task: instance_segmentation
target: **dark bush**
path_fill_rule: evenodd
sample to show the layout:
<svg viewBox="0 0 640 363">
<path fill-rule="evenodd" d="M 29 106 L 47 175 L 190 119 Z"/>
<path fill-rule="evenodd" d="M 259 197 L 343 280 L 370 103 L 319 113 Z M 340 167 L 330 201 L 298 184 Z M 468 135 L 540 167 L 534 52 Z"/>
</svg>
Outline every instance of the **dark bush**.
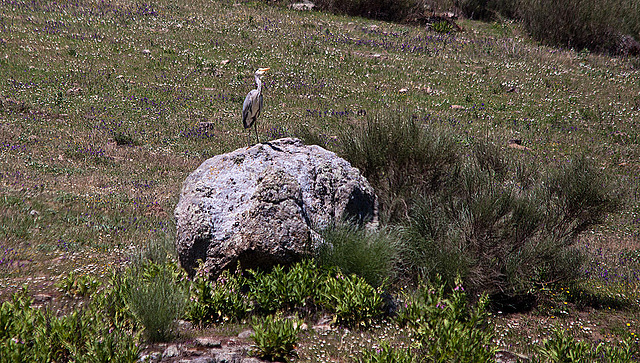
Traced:
<svg viewBox="0 0 640 363">
<path fill-rule="evenodd" d="M 433 126 L 424 125 L 415 118 L 403 119 L 393 115 L 386 117 L 369 118 L 364 126 L 351 132 L 344 133 L 341 137 L 344 157 L 360 170 L 376 190 L 380 204 L 380 217 L 383 222 L 392 223 L 406 219 L 416 196 L 436 190 L 440 185 L 449 168 L 457 162 L 457 149 L 455 141 L 449 131 Z"/>
<path fill-rule="evenodd" d="M 424 194 L 412 210 L 410 224 L 403 230 L 408 250 L 405 263 L 414 274 L 433 278 L 439 274 L 451 288 L 455 277 L 459 274 L 464 277 L 466 285 L 475 292 L 482 291 L 506 297 L 520 296 L 542 285 L 576 280 L 582 260 L 579 251 L 573 247 L 577 234 L 603 219 L 607 213 L 617 210 L 619 203 L 602 172 L 590 165 L 585 158 L 578 158 L 557 169 L 550 167 L 551 172 L 536 174 L 535 182 L 531 182 L 532 174 L 522 163 L 507 162 L 496 148 L 489 145 L 478 145 L 474 148 L 473 157 L 448 175 L 443 187 L 436 193 Z"/>
<path fill-rule="evenodd" d="M 640 55 L 640 11 L 637 2 L 622 0 L 607 1 L 599 0 L 570 0 L 548 1 L 526 0 L 463 0 L 459 4 L 463 12 L 470 18 L 485 20 L 493 20 L 503 17 L 521 20 L 526 30 L 536 39 L 549 45 L 571 47 L 579 50 L 586 49 L 594 51 L 625 55 L 630 54 Z"/>
<path fill-rule="evenodd" d="M 325 0 L 318 0 L 313 2 L 322 10 L 353 16 L 358 16 L 380 20 L 393 21 L 400 21 L 404 19 L 416 1 L 412 0 Z"/>
<path fill-rule="evenodd" d="M 546 178 L 545 183 L 549 201 L 548 206 L 555 219 L 551 221 L 555 229 L 554 233 L 562 237 L 566 236 L 573 237 L 595 224 L 600 223 L 607 213 L 618 209 L 621 204 L 621 197 L 614 191 L 610 180 L 585 157 L 581 156 L 557 168 L 551 169 Z"/>
</svg>

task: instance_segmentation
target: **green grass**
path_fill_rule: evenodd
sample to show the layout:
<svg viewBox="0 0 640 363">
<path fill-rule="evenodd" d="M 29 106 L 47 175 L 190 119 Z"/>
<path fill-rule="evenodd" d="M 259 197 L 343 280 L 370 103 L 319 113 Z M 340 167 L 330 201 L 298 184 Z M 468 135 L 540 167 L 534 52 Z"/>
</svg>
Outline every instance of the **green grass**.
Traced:
<svg viewBox="0 0 640 363">
<path fill-rule="evenodd" d="M 246 93 L 254 87 L 252 74 L 260 66 L 272 67 L 265 79 L 265 109 L 257 125 L 261 135 L 306 135 L 342 154 L 339 136 L 364 126 L 377 115 L 392 114 L 400 120 L 415 120 L 429 130 L 449 129 L 462 148 L 487 138 L 509 158 L 518 159 L 524 154 L 538 164 L 561 164 L 576 155 L 589 154 L 599 169 L 616 180 L 625 202 L 622 212 L 607 217 L 602 225 L 585 231 L 577 241 L 588 257 L 590 272 L 585 274 L 594 299 L 608 301 L 605 295 L 624 295 L 623 301 L 640 301 L 637 277 L 640 261 L 633 258 L 640 232 L 638 191 L 640 99 L 639 60 L 564 50 L 538 45 L 518 24 L 461 21 L 464 33 L 441 34 L 413 26 L 313 12 L 300 13 L 261 2 L 199 1 L 106 2 L 83 0 L 73 3 L 40 1 L 1 2 L 0 17 L 0 298 L 5 300 L 24 283 L 32 285 L 31 291 L 55 291 L 54 282 L 76 269 L 78 274 L 94 273 L 100 278 L 145 241 L 173 232 L 171 218 L 184 178 L 209 156 L 246 146 L 246 133 L 240 122 L 240 107 Z M 553 317 L 566 325 L 579 320 L 592 328 L 589 339 L 616 339 L 612 332 L 635 333 L 640 320 L 637 308 L 580 310 L 570 306 L 563 315 L 542 311 L 504 319 L 505 326 L 515 321 L 532 325 L 528 329 L 512 328 L 501 342 L 506 348 L 529 352 L 526 334 L 546 336 L 543 325 Z M 342 331 L 321 336 L 327 347 L 313 348 L 315 334 L 301 340 L 301 354 L 309 361 L 326 361 L 322 356 L 342 359 L 371 345 L 366 342 L 376 331 L 347 335 Z M 510 139 L 520 139 L 528 151 L 506 147 Z"/>
</svg>

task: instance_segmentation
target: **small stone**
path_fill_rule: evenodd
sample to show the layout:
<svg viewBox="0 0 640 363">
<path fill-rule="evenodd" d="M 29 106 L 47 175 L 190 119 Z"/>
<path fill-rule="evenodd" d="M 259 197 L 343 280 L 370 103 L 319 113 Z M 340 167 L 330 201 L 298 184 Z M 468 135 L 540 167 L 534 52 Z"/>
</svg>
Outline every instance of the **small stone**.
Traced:
<svg viewBox="0 0 640 363">
<path fill-rule="evenodd" d="M 158 352 L 154 352 L 149 354 L 141 356 L 139 360 L 141 362 L 156 362 L 161 360 L 161 354 Z"/>
<path fill-rule="evenodd" d="M 36 302 L 46 302 L 52 300 L 52 296 L 47 294 L 35 294 L 34 297 L 33 297 Z"/>
<path fill-rule="evenodd" d="M 200 338 L 196 338 L 195 340 L 196 344 L 204 347 L 215 348 L 221 348 L 222 346 L 222 341 L 207 337 L 202 337 Z"/>
<path fill-rule="evenodd" d="M 246 330 L 238 334 L 238 338 L 242 339 L 246 339 L 250 338 L 250 336 L 254 333 L 253 330 Z"/>
<path fill-rule="evenodd" d="M 175 345 L 171 345 L 166 348 L 162 355 L 163 358 L 171 358 L 176 357 L 180 355 L 180 350 L 177 345 L 173 344 Z"/>
<path fill-rule="evenodd" d="M 240 355 L 236 353 L 232 352 L 222 352 L 217 354 L 216 354 L 214 358 L 214 362 L 219 363 L 240 363 L 243 361 L 243 357 Z"/>
<path fill-rule="evenodd" d="M 464 106 L 458 105 L 451 105 L 450 108 L 453 109 L 460 110 L 464 110 L 465 108 Z"/>
<path fill-rule="evenodd" d="M 531 151 L 531 149 L 523 145 L 521 145 L 521 140 L 516 140 L 510 140 L 507 145 L 507 147 L 514 149 L 526 151 Z"/>
<path fill-rule="evenodd" d="M 182 363 L 216 363 L 220 361 L 210 357 L 196 357 L 198 358 L 190 359 L 183 359 L 178 362 Z"/>
<path fill-rule="evenodd" d="M 177 323 L 179 328 L 182 329 L 188 330 L 193 328 L 193 324 L 191 322 L 184 320 L 178 320 L 178 322 Z M 160 209 L 162 209 L 161 207 Z"/>
<path fill-rule="evenodd" d="M 152 52 L 148 49 L 144 49 L 143 51 L 142 49 L 142 53 L 146 55 L 152 54 L 150 53 Z"/>
<path fill-rule="evenodd" d="M 320 324 L 322 325 L 317 325 L 313 326 L 313 330 L 317 331 L 318 332 L 326 332 L 332 330 L 332 329 L 331 325 L 325 324 Z"/>
<path fill-rule="evenodd" d="M 312 10 L 315 6 L 316 5 L 308 1 L 305 1 L 301 3 L 297 3 L 291 4 L 290 3 L 289 8 L 298 11 L 308 11 Z"/>
</svg>

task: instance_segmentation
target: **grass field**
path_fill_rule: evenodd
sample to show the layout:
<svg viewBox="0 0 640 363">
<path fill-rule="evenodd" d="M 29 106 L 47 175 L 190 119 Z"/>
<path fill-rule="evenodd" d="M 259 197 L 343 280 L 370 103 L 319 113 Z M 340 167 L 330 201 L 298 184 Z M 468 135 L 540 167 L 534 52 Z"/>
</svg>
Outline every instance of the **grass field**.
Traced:
<svg viewBox="0 0 640 363">
<path fill-rule="evenodd" d="M 310 133 L 325 141 L 325 147 L 341 152 L 335 137 L 373 118 L 392 115 L 453 128 L 462 144 L 482 137 L 515 157 L 524 153 L 543 164 L 559 163 L 584 152 L 615 181 L 626 202 L 622 210 L 580 237 L 579 245 L 590 256 L 579 290 L 548 291 L 548 299 L 530 313 L 495 314 L 499 346 L 526 353 L 558 323 L 571 328 L 577 337 L 597 341 L 637 334 L 640 324 L 640 199 L 640 60 L 545 47 L 533 42 L 516 23 L 488 23 L 460 20 L 463 32 L 441 34 L 420 27 L 312 12 L 297 12 L 262 2 L 202 1 L 104 1 L 80 0 L 72 2 L 0 0 L 0 299 L 5 299 L 26 282 L 33 293 L 60 294 L 51 286 L 69 271 L 103 277 L 109 267 L 124 264 L 131 252 L 149 240 L 174 237 L 172 216 L 184 178 L 206 158 L 247 145 L 247 132 L 241 127 L 240 110 L 245 95 L 253 86 L 253 73 L 257 67 L 271 67 L 264 79 L 265 108 L 257 125 L 262 139 Z M 343 362 L 359 345 L 341 351 L 344 339 L 333 335 L 322 350 L 303 343 L 301 357 L 322 362 L 321 353 Z M 521 140 L 525 150 L 506 146 L 513 139 Z"/>
</svg>

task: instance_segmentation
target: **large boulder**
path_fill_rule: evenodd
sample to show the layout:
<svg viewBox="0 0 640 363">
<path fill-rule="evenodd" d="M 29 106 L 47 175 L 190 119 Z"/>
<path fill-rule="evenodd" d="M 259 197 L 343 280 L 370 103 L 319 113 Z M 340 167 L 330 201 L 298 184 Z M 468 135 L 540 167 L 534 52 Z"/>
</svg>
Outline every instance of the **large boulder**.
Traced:
<svg viewBox="0 0 640 363">
<path fill-rule="evenodd" d="M 306 146 L 299 139 L 285 138 L 216 156 L 207 160 L 185 180 L 175 214 L 177 229 L 176 246 L 181 264 L 189 274 L 193 275 L 200 259 L 213 279 L 223 270 L 236 268 L 238 261 L 243 268 L 269 267 L 277 264 L 288 264 L 297 261 L 317 248 L 319 232 L 331 224 L 345 220 L 355 221 L 370 228 L 377 226 L 377 199 L 372 188 L 359 171 L 337 155 L 318 146 Z"/>
</svg>

